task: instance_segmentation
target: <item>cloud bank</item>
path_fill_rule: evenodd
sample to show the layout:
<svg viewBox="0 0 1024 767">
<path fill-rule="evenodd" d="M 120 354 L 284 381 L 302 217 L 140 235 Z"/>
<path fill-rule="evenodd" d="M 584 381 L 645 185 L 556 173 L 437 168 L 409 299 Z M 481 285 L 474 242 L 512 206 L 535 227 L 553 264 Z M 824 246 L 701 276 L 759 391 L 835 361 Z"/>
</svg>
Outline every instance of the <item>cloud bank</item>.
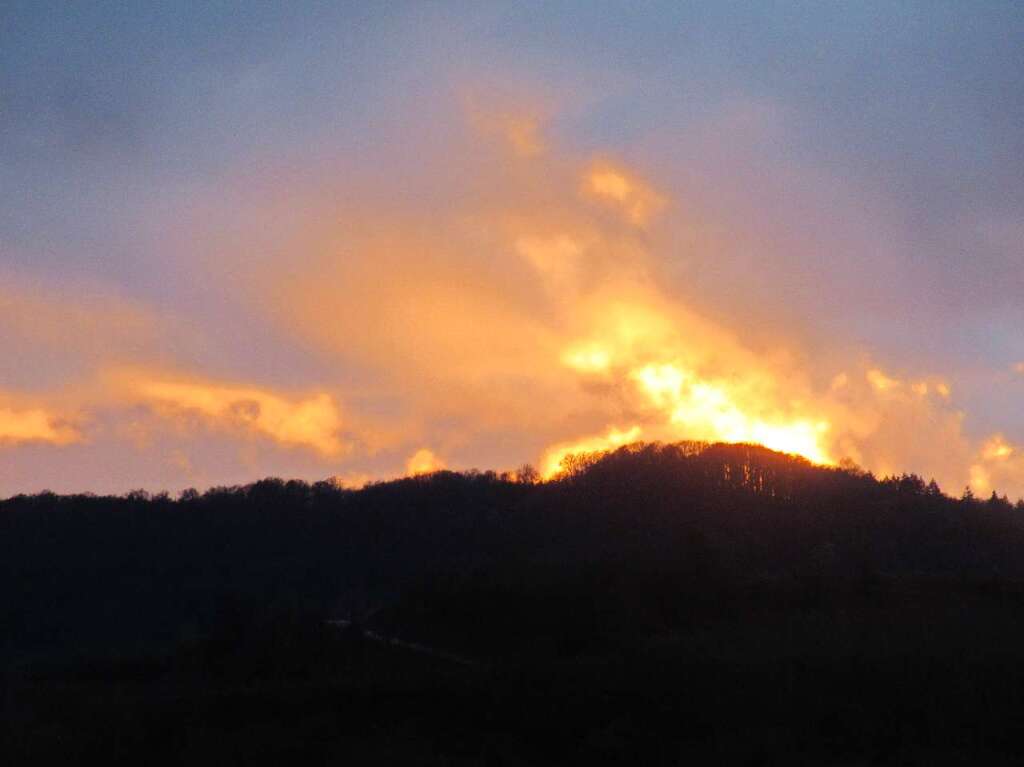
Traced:
<svg viewBox="0 0 1024 767">
<path fill-rule="evenodd" d="M 643 440 L 751 440 L 831 465 L 848 459 L 879 474 L 914 470 L 951 491 L 1024 493 L 1020 323 L 1018 99 L 1008 97 L 1020 76 L 1014 20 L 999 10 L 971 11 L 971 27 L 929 13 L 890 38 L 857 9 L 812 11 L 783 7 L 740 30 L 733 12 L 623 9 L 456 14 L 426 9 L 351 17 L 324 9 L 314 30 L 278 8 L 269 24 L 220 17 L 181 21 L 194 36 L 165 35 L 159 20 L 111 31 L 122 45 L 78 31 L 104 28 L 86 7 L 65 28 L 41 17 L 25 18 L 4 52 L 15 108 L 0 115 L 0 160 L 10 172 L 0 198 L 0 494 L 41 489 L 119 490 L 244 481 L 267 474 L 342 478 L 350 484 L 448 466 L 509 468 L 530 461 L 551 476 L 568 453 Z M 239 24 L 261 45 L 219 46 Z M 127 52 L 141 39 L 156 57 L 148 69 Z M 945 51 L 972 50 L 974 58 L 944 69 Z M 46 86 L 50 70 L 68 75 L 67 94 Z M 796 29 L 804 37 L 792 50 L 779 42 Z M 1002 83 L 998 99 L 975 83 Z"/>
</svg>

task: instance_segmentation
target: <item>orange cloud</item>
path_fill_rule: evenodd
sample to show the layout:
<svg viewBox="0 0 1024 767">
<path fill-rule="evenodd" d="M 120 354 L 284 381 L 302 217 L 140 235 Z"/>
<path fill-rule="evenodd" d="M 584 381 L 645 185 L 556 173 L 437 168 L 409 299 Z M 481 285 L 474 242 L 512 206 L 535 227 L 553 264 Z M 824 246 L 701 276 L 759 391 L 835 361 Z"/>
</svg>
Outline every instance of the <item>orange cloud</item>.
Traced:
<svg viewBox="0 0 1024 767">
<path fill-rule="evenodd" d="M 373 476 L 364 472 L 358 472 L 339 475 L 335 475 L 328 480 L 337 488 L 356 490 L 363 488 L 374 480 Z"/>
<path fill-rule="evenodd" d="M 423 448 L 416 451 L 408 460 L 406 466 L 406 472 L 407 476 L 415 476 L 433 473 L 445 469 L 445 463 L 432 451 L 426 448 Z"/>
<path fill-rule="evenodd" d="M 879 369 L 873 368 L 866 371 L 866 379 L 876 391 L 894 393 L 908 391 L 919 397 L 926 397 L 932 392 L 947 400 L 951 395 L 951 387 L 943 380 L 937 378 L 913 381 L 904 381 L 889 376 Z"/>
<path fill-rule="evenodd" d="M 148 374 L 121 372 L 115 376 L 118 380 L 118 387 L 128 398 L 148 405 L 159 415 L 170 418 L 197 416 L 210 424 L 236 433 L 251 434 L 268 438 L 282 445 L 307 447 L 325 456 L 333 457 L 342 453 L 345 447 L 339 435 L 342 425 L 340 410 L 329 394 L 317 393 L 303 397 L 289 396 L 260 388 L 153 376 Z"/>
<path fill-rule="evenodd" d="M 606 163 L 597 163 L 586 173 L 583 185 L 584 194 L 588 196 L 608 203 L 619 209 L 630 223 L 643 228 L 666 206 L 666 200 L 649 186 L 623 169 L 614 167 Z"/>
<path fill-rule="evenodd" d="M 16 409 L 11 407 L 0 406 L 0 446 L 30 443 L 44 443 L 59 446 L 63 446 L 82 441 L 82 434 L 64 418 L 43 408 Z"/>
<path fill-rule="evenodd" d="M 1000 461 L 1005 460 L 1011 457 L 1015 451 L 1014 447 L 1007 443 L 1002 434 L 996 434 L 989 438 L 984 444 L 981 452 L 982 458 L 988 461 Z"/>
<path fill-rule="evenodd" d="M 360 203 L 342 212 L 303 198 L 312 215 L 298 239 L 275 244 L 274 250 L 290 254 L 286 263 L 269 258 L 253 270 L 255 304 L 268 310 L 302 343 L 339 364 L 365 370 L 374 383 L 368 396 L 385 398 L 395 415 L 390 427 L 410 444 L 444 444 L 457 456 L 459 445 L 503 442 L 534 449 L 548 477 L 567 453 L 611 447 L 635 439 L 752 441 L 827 464 L 850 458 L 870 470 L 918 471 L 954 488 L 968 481 L 982 446 L 968 435 L 948 382 L 934 376 L 896 377 L 875 366 L 835 355 L 833 367 L 806 356 L 786 337 L 771 339 L 680 300 L 663 282 L 660 269 L 669 254 L 684 256 L 695 268 L 729 250 L 728 232 L 705 254 L 703 242 L 661 231 L 703 231 L 702 223 L 681 212 L 656 229 L 646 229 L 668 202 L 637 170 L 620 163 L 588 162 L 549 148 L 526 163 L 514 152 L 482 152 L 457 146 L 443 156 L 445 173 L 422 181 L 429 196 L 346 195 Z M 1009 486 L 1024 489 L 1024 472 L 1008 476 Z M 682 241 L 690 250 L 678 255 L 673 249 Z M 239 268 L 226 261 L 230 276 Z"/>
<path fill-rule="evenodd" d="M 566 459 L 570 456 L 610 450 L 636 442 L 641 439 L 642 429 L 635 425 L 627 429 L 620 430 L 613 427 L 603 435 L 594 436 L 560 444 L 552 447 L 547 450 L 541 460 L 541 476 L 545 479 L 551 479 L 564 470 Z"/>
<path fill-rule="evenodd" d="M 46 284 L 18 275 L 7 273 L 0 275 L 0 339 L 8 350 L 19 348 L 27 353 L 43 347 L 71 356 L 109 357 L 115 353 L 138 354 L 148 352 L 152 347 L 161 323 L 153 314 L 140 305 L 116 297 L 98 287 L 79 284 L 58 285 Z"/>
<path fill-rule="evenodd" d="M 885 375 L 881 370 L 876 369 L 872 369 L 866 372 L 866 377 L 870 384 L 878 391 L 883 392 L 899 388 L 903 382 Z"/>
<path fill-rule="evenodd" d="M 779 451 L 801 455 L 819 463 L 833 463 L 824 444 L 824 438 L 830 426 L 827 420 L 799 416 L 794 418 L 781 414 L 761 414 L 767 403 L 769 410 L 774 403 L 759 402 L 744 385 L 725 380 L 699 379 L 691 372 L 671 363 L 648 364 L 632 372 L 631 376 L 655 406 L 667 412 L 669 420 L 692 439 L 733 442 L 754 442 Z"/>
<path fill-rule="evenodd" d="M 1001 434 L 997 433 L 985 440 L 975 458 L 976 462 L 971 466 L 969 484 L 974 492 L 979 495 L 986 494 L 994 490 L 1006 492 L 1008 488 L 1016 490 L 1019 479 L 1024 473 L 1024 452 L 1019 445 L 1011 443 Z"/>
</svg>

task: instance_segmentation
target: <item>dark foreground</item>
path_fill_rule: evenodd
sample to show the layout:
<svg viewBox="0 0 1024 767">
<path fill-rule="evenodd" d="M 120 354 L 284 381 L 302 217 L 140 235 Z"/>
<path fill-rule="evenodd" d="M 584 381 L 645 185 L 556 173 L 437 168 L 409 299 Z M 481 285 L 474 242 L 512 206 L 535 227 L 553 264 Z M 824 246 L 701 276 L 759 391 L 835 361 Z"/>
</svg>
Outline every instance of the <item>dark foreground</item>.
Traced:
<svg viewBox="0 0 1024 767">
<path fill-rule="evenodd" d="M 160 765 L 305 763 L 310 764 L 543 765 L 555 764 L 940 765 L 1019 764 L 1024 704 L 1024 635 L 1017 598 L 965 591 L 950 599 L 891 593 L 842 608 L 802 604 L 783 611 L 754 608 L 677 633 L 585 647 L 555 636 L 512 651 L 498 639 L 488 657 L 474 661 L 371 639 L 356 628 L 330 628 L 305 616 L 278 617 L 156 657 L 41 661 L 10 669 L 6 678 L 3 747 L 6 764 L 142 763 Z"/>
<path fill-rule="evenodd" d="M 489 474 L 442 474 L 354 491 L 275 480 L 170 499 L 35 496 L 0 502 L 0 713 L 0 758 L 4 764 L 202 764 L 643 765 L 1019 765 L 1024 736 L 1024 509 L 1001 499 L 950 498 L 913 475 L 881 480 L 855 470 L 821 469 L 756 447 L 686 445 L 633 447 L 577 464 L 558 482 L 535 484 Z"/>
</svg>

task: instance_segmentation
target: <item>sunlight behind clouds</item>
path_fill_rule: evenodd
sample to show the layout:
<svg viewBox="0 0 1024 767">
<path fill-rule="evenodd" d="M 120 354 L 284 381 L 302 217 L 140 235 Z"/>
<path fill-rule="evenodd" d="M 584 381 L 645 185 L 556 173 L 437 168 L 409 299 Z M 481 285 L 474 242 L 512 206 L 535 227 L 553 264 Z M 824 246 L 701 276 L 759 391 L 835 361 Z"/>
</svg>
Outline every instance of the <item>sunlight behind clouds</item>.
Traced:
<svg viewBox="0 0 1024 767">
<path fill-rule="evenodd" d="M 1012 25 L 1003 11 L 971 9 L 969 26 L 925 14 L 898 44 L 882 39 L 857 10 L 830 8 L 804 14 L 809 28 L 842 30 L 827 48 L 794 48 L 717 9 L 673 17 L 678 28 L 628 8 L 629 25 L 605 26 L 611 10 L 409 9 L 363 14 L 358 26 L 341 5 L 316 28 L 261 26 L 259 52 L 226 44 L 234 27 L 203 28 L 198 38 L 127 24 L 81 40 L 70 30 L 9 41 L 12 92 L 20 99 L 0 142 L 6 184 L 0 190 L 0 388 L 25 395 L 0 399 L 2 453 L 12 472 L 0 492 L 21 486 L 44 451 L 47 471 L 71 488 L 118 488 L 129 479 L 101 466 L 128 451 L 155 484 L 290 472 L 303 476 L 400 476 L 412 454 L 431 445 L 451 468 L 506 468 L 549 459 L 567 446 L 609 447 L 625 440 L 751 440 L 830 464 L 849 459 L 872 471 L 915 471 L 954 489 L 974 481 L 1024 494 L 1020 378 L 1019 168 L 1013 164 L 1017 103 L 1008 97 L 1021 74 Z M 903 46 L 930 46 L 949 32 L 970 53 L 953 79 L 934 57 L 906 58 Z M 140 66 L 127 52 L 142 33 L 168 68 Z M 96 93 L 79 79 L 90 68 L 110 92 Z M 74 99 L 49 87 L 59 76 L 74 84 Z M 95 22 L 103 13 L 85 5 L 79 12 Z M 1011 453 L 993 451 L 995 433 Z"/>
</svg>

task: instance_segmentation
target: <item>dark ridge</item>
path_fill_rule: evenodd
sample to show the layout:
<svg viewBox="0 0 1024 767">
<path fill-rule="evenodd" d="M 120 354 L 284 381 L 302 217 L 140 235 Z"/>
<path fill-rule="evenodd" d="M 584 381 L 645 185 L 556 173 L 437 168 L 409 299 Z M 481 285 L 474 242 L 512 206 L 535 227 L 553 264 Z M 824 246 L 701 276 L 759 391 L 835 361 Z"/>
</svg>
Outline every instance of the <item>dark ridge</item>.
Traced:
<svg viewBox="0 0 1024 767">
<path fill-rule="evenodd" d="M 240 487 L 215 487 L 202 494 L 187 490 L 177 499 L 137 491 L 122 497 L 41 494 L 0 501 L 0 569 L 8 649 L 34 650 L 177 641 L 183 626 L 197 629 L 219 618 L 222 603 L 257 604 L 294 603 L 329 614 L 356 614 L 392 603 L 395 595 L 428 582 L 489 578 L 565 578 L 602 567 L 699 579 L 708 593 L 817 577 L 846 582 L 906 578 L 1014 584 L 1024 579 L 1024 514 L 1004 499 L 951 498 L 913 474 L 879 479 L 853 468 L 827 468 L 757 446 L 685 442 L 674 444 L 636 444 L 606 453 L 572 457 L 558 480 L 528 484 L 493 472 L 448 472 L 373 484 L 361 490 L 271 478 Z"/>
<path fill-rule="evenodd" d="M 804 763 L 944 763 L 935 755 L 970 754 L 964 763 L 997 763 L 1013 754 L 1024 654 L 1024 503 L 949 496 L 914 474 L 879 479 L 854 467 L 824 467 L 754 445 L 684 443 L 631 445 L 611 452 L 573 457 L 554 481 L 532 482 L 531 473 L 442 472 L 351 489 L 275 479 L 171 497 L 134 492 L 121 497 L 39 494 L 0 501 L 0 617 L 8 721 L 3 747 L 24 758 L 45 752 L 66 763 L 104 752 L 116 740 L 128 758 L 159 763 L 193 762 L 189 742 L 206 756 L 227 742 L 228 758 L 256 762 L 298 754 L 322 756 L 434 764 L 677 763 L 680 755 L 723 763 L 771 764 L 776 756 Z"/>
</svg>

